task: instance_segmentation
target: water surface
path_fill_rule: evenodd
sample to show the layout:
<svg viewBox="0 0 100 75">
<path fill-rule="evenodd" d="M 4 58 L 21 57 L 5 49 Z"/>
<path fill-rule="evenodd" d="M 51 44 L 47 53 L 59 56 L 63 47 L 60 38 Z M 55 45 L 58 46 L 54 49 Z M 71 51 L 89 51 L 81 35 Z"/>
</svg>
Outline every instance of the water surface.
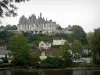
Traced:
<svg viewBox="0 0 100 75">
<path fill-rule="evenodd" d="M 5 71 L 0 71 L 0 75 L 100 75 L 100 70 L 46 70 L 32 71 L 15 71 L 7 70 L 3 70 Z"/>
</svg>

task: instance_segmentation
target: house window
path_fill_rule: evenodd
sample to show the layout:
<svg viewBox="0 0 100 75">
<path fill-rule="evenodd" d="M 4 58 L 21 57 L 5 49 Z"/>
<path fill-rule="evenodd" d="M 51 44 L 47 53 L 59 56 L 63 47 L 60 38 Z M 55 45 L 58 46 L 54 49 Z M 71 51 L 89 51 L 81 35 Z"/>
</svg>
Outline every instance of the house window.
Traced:
<svg viewBox="0 0 100 75">
<path fill-rule="evenodd" d="M 43 46 L 43 44 L 40 45 Z"/>
</svg>

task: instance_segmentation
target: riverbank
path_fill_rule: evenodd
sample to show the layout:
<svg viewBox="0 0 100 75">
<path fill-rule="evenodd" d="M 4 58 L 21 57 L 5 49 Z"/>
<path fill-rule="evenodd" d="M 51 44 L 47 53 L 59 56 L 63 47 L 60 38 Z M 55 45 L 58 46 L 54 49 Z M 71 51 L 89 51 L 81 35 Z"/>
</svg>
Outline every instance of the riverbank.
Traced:
<svg viewBox="0 0 100 75">
<path fill-rule="evenodd" d="M 12 67 L 8 67 L 6 68 L 0 68 L 0 70 L 9 70 L 22 71 L 40 71 L 45 70 L 43 71 L 54 70 L 54 71 L 61 70 L 100 70 L 100 67 L 89 67 L 91 68 L 87 67 L 79 67 L 67 68 L 61 68 L 51 69 L 47 68 L 49 69 L 40 69 L 42 68 L 34 69 L 29 69 L 31 68 L 27 69 L 22 68 L 22 69 Z"/>
</svg>

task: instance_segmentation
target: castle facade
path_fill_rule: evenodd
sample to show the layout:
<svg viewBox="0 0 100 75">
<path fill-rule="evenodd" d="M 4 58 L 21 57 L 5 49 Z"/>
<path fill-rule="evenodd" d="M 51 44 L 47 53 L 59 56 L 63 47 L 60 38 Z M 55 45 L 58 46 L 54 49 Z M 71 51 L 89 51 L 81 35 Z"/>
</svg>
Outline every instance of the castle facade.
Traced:
<svg viewBox="0 0 100 75">
<path fill-rule="evenodd" d="M 19 31 L 30 32 L 34 34 L 47 34 L 60 33 L 71 33 L 71 29 L 72 27 L 70 25 L 66 28 L 61 28 L 59 24 L 55 24 L 57 23 L 51 20 L 44 19 L 44 17 L 42 17 L 42 13 L 40 13 L 40 17 L 39 15 L 37 19 L 35 15 L 31 15 L 28 19 L 24 16 L 20 17 L 19 22 L 18 26 L 17 24 L 18 30 Z"/>
<path fill-rule="evenodd" d="M 57 26 L 56 22 L 51 21 L 53 20 L 47 20 L 46 18 L 46 20 L 42 17 L 42 13 L 40 13 L 40 17 L 39 15 L 37 19 L 35 15 L 31 15 L 28 19 L 24 16 L 21 17 L 19 21 L 18 28 L 19 31 L 30 32 L 32 32 L 34 34 L 39 34 L 39 33 L 43 34 L 48 33 L 52 33 L 56 31 L 57 30 Z"/>
</svg>

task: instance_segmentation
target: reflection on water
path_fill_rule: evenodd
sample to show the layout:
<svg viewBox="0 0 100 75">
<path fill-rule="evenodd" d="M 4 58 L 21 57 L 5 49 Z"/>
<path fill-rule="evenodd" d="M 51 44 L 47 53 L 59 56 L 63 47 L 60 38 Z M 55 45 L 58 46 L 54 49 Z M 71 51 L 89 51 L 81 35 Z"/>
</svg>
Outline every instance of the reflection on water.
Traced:
<svg viewBox="0 0 100 75">
<path fill-rule="evenodd" d="M 4 71 L 0 71 L 0 75 L 11 75 L 11 71 L 6 70 Z"/>
<path fill-rule="evenodd" d="M 92 71 L 88 70 L 73 70 L 73 74 L 71 75 L 92 75 Z"/>
<path fill-rule="evenodd" d="M 96 70 L 39 70 L 38 72 L 34 71 L 36 72 L 31 71 L 25 72 L 27 71 L 21 72 L 23 71 L 10 71 L 6 70 L 4 71 L 0 71 L 0 75 L 100 75 L 100 71 Z"/>
</svg>

